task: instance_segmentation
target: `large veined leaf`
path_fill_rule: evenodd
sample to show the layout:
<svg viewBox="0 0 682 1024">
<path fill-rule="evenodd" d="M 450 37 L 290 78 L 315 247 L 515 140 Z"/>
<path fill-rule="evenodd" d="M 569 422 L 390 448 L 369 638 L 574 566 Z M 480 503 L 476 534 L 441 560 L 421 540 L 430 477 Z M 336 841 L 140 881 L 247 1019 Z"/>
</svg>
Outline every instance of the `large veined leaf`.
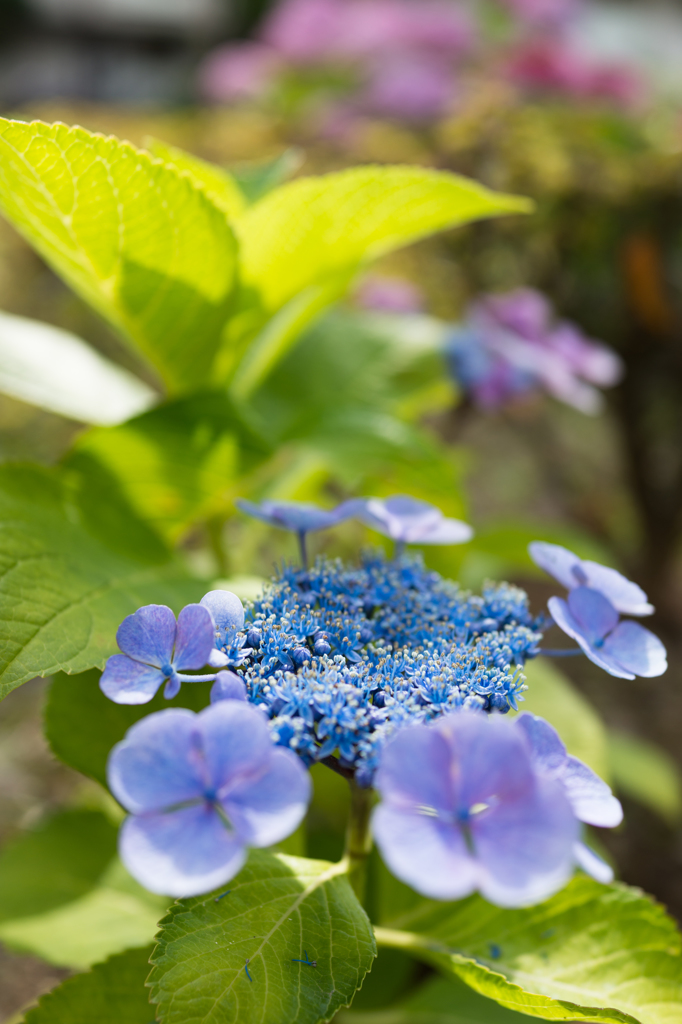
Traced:
<svg viewBox="0 0 682 1024">
<path fill-rule="evenodd" d="M 0 313 L 0 392 L 56 413 L 87 423 L 108 425 L 122 422 L 150 407 L 158 400 L 158 394 L 132 374 L 107 360 L 77 336 L 54 326 L 26 318 Z"/>
<path fill-rule="evenodd" d="M 679 932 L 662 907 L 638 890 L 621 885 L 603 886 L 586 877 L 578 876 L 561 892 L 544 904 L 521 910 L 500 909 L 475 896 L 455 904 L 437 904 L 427 900 L 386 927 L 376 929 L 377 942 L 413 952 L 447 973 L 455 974 L 479 993 L 521 1013 L 546 1019 L 598 1021 L 610 1024 L 679 1024 L 682 1020 L 682 961 Z"/>
<path fill-rule="evenodd" d="M 341 865 L 257 851 L 253 852 L 245 868 L 229 885 L 229 894 L 217 902 L 212 896 L 185 901 L 173 907 L 161 925 L 150 982 L 153 1001 L 164 1024 L 231 1024 L 313 1024 L 330 1020 L 339 1008 L 349 1003 L 371 966 L 376 947 L 368 918 L 356 898 Z M 306 953 L 316 966 L 299 963 Z"/>
<path fill-rule="evenodd" d="M 179 148 L 168 144 L 154 138 L 145 139 L 146 146 L 154 156 L 173 166 L 179 171 L 186 171 L 222 211 L 230 218 L 242 212 L 247 204 L 246 198 L 232 175 L 218 166 L 203 160 Z"/>
<path fill-rule="evenodd" d="M 25 1024 L 153 1024 L 153 1009 L 149 1004 L 149 994 L 144 982 L 149 972 L 149 958 L 151 947 L 124 952 L 112 957 L 105 962 L 94 966 L 91 971 L 66 979 L 62 984 L 42 997 L 36 1006 L 28 1010 L 24 1018 Z"/>
<path fill-rule="evenodd" d="M 192 389 L 207 379 L 225 323 L 235 279 L 236 251 L 235 239 L 223 213 L 189 175 L 116 138 L 93 134 L 77 127 L 0 119 L 0 209 L 66 282 L 124 334 L 151 363 L 171 390 L 180 392 Z"/>
<path fill-rule="evenodd" d="M 87 519 L 57 472 L 32 466 L 6 465 L 0 471 L 0 698 L 30 678 L 59 671 L 76 672 L 103 665 L 106 657 L 116 651 L 115 631 L 124 617 L 146 603 L 167 603 L 177 612 L 184 604 L 200 598 L 205 588 L 170 560 L 162 547 L 150 547 L 149 555 L 126 553 L 126 532 L 138 525 L 120 515 L 111 528 L 111 544 L 105 543 L 82 524 Z M 96 520 L 98 507 L 106 520 L 107 493 L 87 495 L 92 502 L 87 514 Z"/>
<path fill-rule="evenodd" d="M 208 392 L 167 403 L 117 427 L 96 429 L 80 436 L 66 464 L 76 468 L 96 487 L 99 473 L 113 480 L 136 513 L 171 541 L 176 541 L 193 522 L 233 511 L 233 498 L 238 495 L 237 480 L 254 471 L 270 451 L 238 416 L 224 393 Z"/>
</svg>

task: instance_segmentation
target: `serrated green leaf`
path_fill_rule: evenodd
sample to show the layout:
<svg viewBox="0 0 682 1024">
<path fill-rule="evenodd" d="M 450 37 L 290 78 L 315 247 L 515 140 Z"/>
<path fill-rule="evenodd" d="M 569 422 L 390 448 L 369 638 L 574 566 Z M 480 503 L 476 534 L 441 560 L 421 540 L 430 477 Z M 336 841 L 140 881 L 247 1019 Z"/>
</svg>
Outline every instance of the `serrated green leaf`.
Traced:
<svg viewBox="0 0 682 1024">
<path fill-rule="evenodd" d="M 228 312 L 235 280 L 236 242 L 224 214 L 190 178 L 126 142 L 58 124 L 30 123 L 0 119 L 0 206 L 5 215 L 65 281 L 119 330 L 150 361 L 171 391 L 184 393 L 207 380 Z"/>
<path fill-rule="evenodd" d="M 168 707 L 181 707 L 199 711 L 209 704 L 210 683 L 185 684 L 177 697 L 170 701 L 166 700 L 160 691 L 148 704 L 133 706 L 119 705 L 106 698 L 98 687 L 100 672 L 95 669 L 81 674 L 67 675 L 58 672 L 50 683 L 44 713 L 45 734 L 53 752 L 61 761 L 107 787 L 106 762 L 113 745 L 122 739 L 129 728 L 144 716 Z"/>
<path fill-rule="evenodd" d="M 35 830 L 18 837 L 0 852 L 0 922 L 42 913 L 77 899 L 94 887 L 116 853 L 117 829 L 101 812 L 86 810 L 67 810 L 55 816 Z"/>
<path fill-rule="evenodd" d="M 105 962 L 94 966 L 91 971 L 68 978 L 52 991 L 41 997 L 37 1005 L 28 1010 L 24 1018 L 25 1024 L 154 1024 L 154 1010 L 149 1004 L 148 991 L 144 986 L 149 970 L 149 956 L 153 947 L 128 951 L 112 957 Z"/>
<path fill-rule="evenodd" d="M 217 903 L 210 897 L 185 901 L 173 907 L 161 926 L 159 944 L 152 957 L 151 996 L 165 1024 L 227 1024 L 257 1021 L 264 1024 L 313 1024 L 330 1020 L 339 1008 L 349 1003 L 371 965 L 376 950 L 370 924 L 340 865 L 254 851 L 242 872 L 230 884 L 230 894 Z M 294 962 L 306 952 L 316 967 Z M 247 962 L 252 981 L 245 970 Z"/>
<path fill-rule="evenodd" d="M 609 730 L 608 735 L 608 755 L 615 788 L 649 807 L 674 826 L 682 814 L 682 789 L 679 771 L 675 762 L 663 749 L 634 736 Z"/>
<path fill-rule="evenodd" d="M 578 1020 L 606 1022 L 610 1024 L 680 1024 L 682 1020 L 682 958 L 679 932 L 662 907 L 638 890 L 621 885 L 603 886 L 586 877 L 578 875 L 564 890 L 545 903 L 527 909 L 511 910 L 494 907 L 476 895 L 453 905 L 426 901 L 386 927 L 376 929 L 377 942 L 412 952 L 447 973 L 456 975 L 479 993 L 523 1014 L 551 1020 Z"/>
<path fill-rule="evenodd" d="M 150 137 L 145 140 L 145 146 L 153 155 L 182 172 L 188 173 L 198 186 L 204 190 L 214 204 L 225 213 L 228 219 L 241 213 L 246 208 L 247 200 L 235 178 L 227 171 L 179 148 Z"/>
<path fill-rule="evenodd" d="M 160 920 L 171 901 L 149 893 L 135 882 L 115 858 L 97 886 L 78 899 L 47 912 L 0 922 L 0 941 L 16 950 L 36 955 L 55 965 L 83 970 L 106 957 L 124 950 L 148 945 L 154 938 Z"/>
<path fill-rule="evenodd" d="M 132 509 L 170 541 L 176 541 L 195 521 L 232 512 L 234 497 L 238 495 L 237 481 L 246 474 L 253 472 L 269 453 L 269 448 L 243 423 L 225 393 L 207 392 L 167 403 L 117 427 L 94 429 L 79 437 L 65 464 L 82 472 L 87 480 L 93 471 L 103 472 L 114 480 Z"/>
<path fill-rule="evenodd" d="M 57 471 L 32 466 L 6 465 L 0 469 L 0 699 L 21 683 L 37 675 L 48 675 L 58 671 L 79 672 L 95 666 L 103 666 L 106 657 L 116 651 L 115 632 L 122 619 L 143 604 L 167 603 L 177 612 L 185 604 L 202 597 L 204 587 L 170 561 L 158 562 L 164 548 L 151 552 L 152 558 L 137 560 L 105 544 L 82 525 L 82 517 Z M 124 518 L 115 525 L 124 535 L 128 523 Z M 107 495 L 98 496 L 101 507 L 106 505 Z"/>
<path fill-rule="evenodd" d="M 291 146 L 275 158 L 269 160 L 241 163 L 231 168 L 232 174 L 249 204 L 256 202 L 268 193 L 285 182 L 297 172 L 303 162 L 304 156 L 301 150 Z"/>
<path fill-rule="evenodd" d="M 27 318 L 0 313 L 0 392 L 58 414 L 87 423 L 110 425 L 124 421 L 155 404 L 158 399 L 158 394 L 132 374 L 106 359 L 81 339 L 65 330 Z"/>
</svg>

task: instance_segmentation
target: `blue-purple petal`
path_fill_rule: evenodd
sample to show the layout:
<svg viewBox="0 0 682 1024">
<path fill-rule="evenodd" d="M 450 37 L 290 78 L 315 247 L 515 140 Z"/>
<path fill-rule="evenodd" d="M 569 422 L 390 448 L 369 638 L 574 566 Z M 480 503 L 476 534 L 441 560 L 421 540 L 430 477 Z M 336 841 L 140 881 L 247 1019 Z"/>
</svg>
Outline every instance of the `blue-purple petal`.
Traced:
<svg viewBox="0 0 682 1024">
<path fill-rule="evenodd" d="M 137 705 L 149 702 L 158 690 L 166 677 L 159 669 L 134 660 L 126 655 L 114 655 L 109 658 L 99 683 L 101 691 L 116 704 Z"/>
<path fill-rule="evenodd" d="M 599 827 L 615 827 L 622 821 L 623 813 L 621 804 L 613 795 L 609 786 L 583 762 L 572 756 L 567 759 L 561 778 L 564 784 L 567 796 L 576 816 L 580 821 Z"/>
<path fill-rule="evenodd" d="M 183 709 L 171 708 L 148 716 L 131 727 L 122 741 L 114 746 L 108 759 L 107 774 L 109 787 L 116 798 L 127 810 L 136 813 L 158 811 L 189 800 L 201 799 L 207 787 L 205 769 L 198 744 L 196 728 L 198 717 L 193 712 Z"/>
<path fill-rule="evenodd" d="M 571 589 L 586 582 L 584 575 L 580 573 L 581 560 L 573 553 L 561 546 L 544 542 L 536 541 L 529 544 L 528 549 L 530 555 L 536 565 L 552 576 L 567 589 Z"/>
<path fill-rule="evenodd" d="M 260 506 L 244 499 L 237 499 L 236 504 L 242 511 L 271 525 L 296 532 L 309 532 L 328 528 L 349 517 L 340 506 L 335 510 L 325 510 L 311 503 L 288 501 L 274 501 L 264 500 Z"/>
<path fill-rule="evenodd" d="M 235 832 L 229 831 L 214 808 L 206 803 L 172 812 L 129 817 L 122 826 L 119 841 L 119 850 L 123 863 L 134 878 L 150 891 L 178 898 L 202 894 L 226 883 L 238 872 L 244 863 L 246 852 L 243 844 Z"/>
<path fill-rule="evenodd" d="M 211 689 L 210 700 L 212 704 L 226 699 L 243 701 L 247 701 L 247 693 L 245 684 L 242 678 L 234 672 L 228 671 L 221 671 L 216 674 L 216 679 Z"/>
<path fill-rule="evenodd" d="M 241 601 L 236 594 L 226 590 L 215 590 L 206 594 L 201 600 L 201 605 L 207 608 L 212 617 L 219 639 L 224 642 L 225 636 L 231 636 L 244 627 L 244 609 Z"/>
<path fill-rule="evenodd" d="M 474 535 L 473 527 L 462 521 L 444 517 L 421 535 L 416 543 L 434 545 L 451 545 L 465 543 L 471 540 Z"/>
<path fill-rule="evenodd" d="M 518 716 L 513 725 L 522 731 L 528 744 L 533 765 L 538 769 L 545 772 L 556 773 L 564 769 L 568 761 L 566 748 L 557 731 L 545 720 L 538 716 L 526 712 Z"/>
<path fill-rule="evenodd" d="M 551 597 L 548 602 L 548 607 L 555 622 L 565 633 L 576 640 L 588 658 L 611 675 L 621 678 L 634 679 L 634 674 L 624 669 L 617 660 L 606 653 L 603 647 L 598 650 L 584 637 L 581 627 L 572 616 L 566 601 L 557 597 Z"/>
<path fill-rule="evenodd" d="M 602 649 L 605 655 L 615 660 L 624 670 L 637 676 L 654 677 L 663 674 L 667 668 L 667 660 L 666 649 L 658 637 L 637 622 L 627 620 L 620 622 L 606 640 Z"/>
<path fill-rule="evenodd" d="M 214 624 L 208 609 L 199 604 L 190 604 L 183 608 L 178 617 L 177 630 L 174 658 L 174 666 L 177 671 L 198 670 L 207 665 L 211 652 L 214 648 Z"/>
<path fill-rule="evenodd" d="M 413 809 L 418 806 L 433 808 L 438 811 L 450 812 L 454 805 L 454 795 L 451 780 L 451 752 L 448 740 L 433 727 L 417 724 L 402 728 L 387 744 L 383 751 L 380 765 L 375 777 L 374 785 L 383 798 L 396 808 Z"/>
<path fill-rule="evenodd" d="M 287 749 L 275 748 L 272 753 L 268 768 L 260 775 L 231 788 L 227 796 L 222 802 L 229 819 L 238 833 L 248 845 L 258 847 L 268 846 L 279 842 L 291 834 L 304 818 L 310 798 L 311 788 L 310 777 L 297 755 Z"/>
<path fill-rule="evenodd" d="M 196 728 L 200 736 L 206 767 L 211 785 L 223 800 L 232 789 L 253 778 L 259 777 L 269 766 L 274 752 L 274 748 L 266 721 L 262 713 L 246 702 L 229 700 L 213 703 L 197 715 Z"/>
<path fill-rule="evenodd" d="M 151 604 L 143 607 L 125 618 L 117 632 L 117 643 L 122 652 L 135 660 L 161 668 L 170 663 L 176 635 L 176 621 L 173 613 L 168 606 Z"/>
<path fill-rule="evenodd" d="M 618 614 L 606 597 L 598 591 L 585 586 L 581 586 L 570 591 L 567 602 L 573 619 L 579 624 L 583 636 L 589 644 L 593 644 L 604 639 L 608 633 L 615 628 L 619 620 Z"/>
<path fill-rule="evenodd" d="M 583 871 L 602 884 L 609 884 L 613 881 L 614 875 L 612 868 L 592 850 L 583 843 L 579 841 L 574 845 L 574 853 L 575 859 L 578 865 Z"/>
<path fill-rule="evenodd" d="M 585 561 L 581 563 L 587 578 L 587 585 L 603 594 L 618 612 L 629 615 L 642 616 L 650 615 L 654 612 L 654 608 L 648 601 L 646 593 L 635 583 L 629 580 L 616 570 L 592 561 Z"/>
</svg>

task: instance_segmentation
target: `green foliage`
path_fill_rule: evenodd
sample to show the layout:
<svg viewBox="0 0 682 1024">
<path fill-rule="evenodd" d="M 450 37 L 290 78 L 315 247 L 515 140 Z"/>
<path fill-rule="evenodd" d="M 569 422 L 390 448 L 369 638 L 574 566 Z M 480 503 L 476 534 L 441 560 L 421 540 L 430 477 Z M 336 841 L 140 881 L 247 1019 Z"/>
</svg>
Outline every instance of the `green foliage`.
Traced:
<svg viewBox="0 0 682 1024">
<path fill-rule="evenodd" d="M 169 402 L 117 427 L 94 429 L 80 437 L 65 464 L 77 469 L 96 486 L 98 473 L 110 479 L 134 512 L 170 541 L 176 541 L 193 522 L 219 514 L 226 515 L 233 511 L 233 499 L 239 493 L 235 485 L 243 476 L 253 472 L 269 453 L 269 449 L 241 419 L 225 394 L 208 392 Z"/>
<path fill-rule="evenodd" d="M 545 903 L 528 909 L 508 910 L 492 906 L 476 895 L 456 904 L 437 904 L 427 900 L 376 932 L 377 942 L 410 951 L 448 974 L 454 974 L 480 993 L 508 1008 L 543 1019 L 665 1024 L 682 1021 L 682 962 L 679 932 L 663 908 L 637 890 L 621 885 L 603 886 L 586 877 L 578 875 L 564 890 Z"/>
<path fill-rule="evenodd" d="M 156 369 L 170 390 L 177 392 L 190 390 L 206 380 L 221 338 L 235 282 L 236 242 L 224 214 L 187 175 L 124 142 L 60 124 L 27 123 L 0 119 L 0 205 L 5 215 L 67 283 L 125 335 Z"/>
<path fill-rule="evenodd" d="M 94 536 L 89 526 L 101 508 L 105 521 L 108 514 L 108 494 L 88 492 L 89 508 L 85 514 L 56 471 L 27 466 L 5 465 L 0 472 L 0 698 L 33 676 L 51 674 L 57 671 L 78 672 L 102 664 L 115 649 L 115 632 L 123 617 L 149 602 L 167 603 L 177 611 L 186 603 L 201 598 L 202 584 L 184 575 L 160 545 L 148 552 L 129 548 L 128 530 L 136 530 L 138 523 L 117 515 L 104 539 Z"/>
<path fill-rule="evenodd" d="M 25 1024 L 107 1024 L 153 1024 L 153 1009 L 149 1004 L 148 991 L 145 987 L 145 981 L 149 971 L 149 957 L 153 948 L 127 951 L 93 967 L 91 971 L 67 979 L 55 989 L 42 997 L 36 1006 L 28 1011 L 24 1018 Z"/>
<path fill-rule="evenodd" d="M 376 949 L 370 925 L 343 872 L 343 866 L 255 851 L 243 870 L 229 886 L 230 894 L 216 903 L 212 897 L 187 900 L 173 907 L 161 926 L 159 944 L 152 957 L 155 966 L 150 977 L 152 997 L 165 1024 L 225 1024 L 258 1020 L 262 1024 L 313 1024 L 331 1019 L 339 1008 L 349 1003 L 371 965 Z M 292 962 L 306 951 L 318 967 Z M 247 962 L 252 982 L 244 970 Z"/>
<path fill-rule="evenodd" d="M 204 190 L 211 200 L 229 219 L 241 213 L 246 205 L 246 198 L 234 177 L 222 168 L 201 159 L 180 149 L 153 138 L 145 139 L 146 148 L 154 155 L 180 172 L 186 172 L 198 187 Z"/>
<path fill-rule="evenodd" d="M 288 148 L 276 157 L 270 160 L 242 163 L 237 165 L 231 169 L 232 175 L 249 203 L 255 202 L 293 176 L 302 164 L 304 157 L 301 150 L 294 148 Z"/>
<path fill-rule="evenodd" d="M 55 816 L 39 828 L 16 839 L 0 853 L 0 922 L 44 913 L 83 896 L 94 886 L 116 853 L 116 828 L 101 812 L 87 810 L 67 810 Z"/>
<path fill-rule="evenodd" d="M 185 684 L 176 698 L 168 702 L 160 691 L 149 704 L 130 706 L 116 704 L 104 696 L 98 685 L 100 673 L 97 669 L 71 676 L 59 673 L 54 676 L 49 688 L 44 715 L 45 734 L 53 752 L 64 763 L 106 786 L 106 765 L 109 752 L 135 722 L 149 714 L 167 707 L 182 707 L 197 711 L 208 705 L 210 683 Z"/>
<path fill-rule="evenodd" d="M 682 790 L 679 771 L 675 762 L 663 749 L 634 736 L 614 731 L 608 731 L 608 756 L 614 783 L 619 791 L 649 807 L 664 818 L 672 827 L 679 822 L 682 811 Z"/>
</svg>

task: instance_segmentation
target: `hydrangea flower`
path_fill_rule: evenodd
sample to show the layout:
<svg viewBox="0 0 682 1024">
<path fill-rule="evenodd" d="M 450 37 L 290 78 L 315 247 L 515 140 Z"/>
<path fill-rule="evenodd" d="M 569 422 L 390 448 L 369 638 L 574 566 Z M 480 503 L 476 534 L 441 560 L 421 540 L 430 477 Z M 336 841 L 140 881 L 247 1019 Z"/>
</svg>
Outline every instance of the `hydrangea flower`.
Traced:
<svg viewBox="0 0 682 1024">
<path fill-rule="evenodd" d="M 469 525 L 461 521 L 448 518 L 435 506 L 407 495 L 396 495 L 386 499 L 372 498 L 359 500 L 354 507 L 355 516 L 367 525 L 394 540 L 400 546 L 407 544 L 439 544 L 446 545 L 464 543 L 472 538 L 473 530 Z"/>
<path fill-rule="evenodd" d="M 130 814 L 122 826 L 119 842 L 120 855 L 129 872 L 150 891 L 183 898 L 208 891 L 230 880 L 243 865 L 248 847 L 264 847 L 279 842 L 295 830 L 305 814 L 310 795 L 310 779 L 298 758 L 286 749 L 273 746 L 265 720 L 258 711 L 244 703 L 230 700 L 212 705 L 198 714 L 182 709 L 168 709 L 148 716 L 134 725 L 110 755 L 107 774 L 110 790 Z"/>
<path fill-rule="evenodd" d="M 362 308 L 392 313 L 414 314 L 420 312 L 423 307 L 423 295 L 416 285 L 405 279 L 377 274 L 369 274 L 362 281 L 355 292 L 355 299 Z"/>
<path fill-rule="evenodd" d="M 123 653 L 109 658 L 100 680 L 100 686 L 105 695 L 118 704 L 143 704 L 150 701 L 166 680 L 164 695 L 169 699 L 177 695 L 182 682 L 195 682 L 213 679 L 214 675 L 197 676 L 182 674 L 209 666 L 216 667 L 226 664 L 227 658 L 214 647 L 215 625 L 208 609 L 198 604 L 191 604 L 182 609 L 177 621 L 171 609 L 165 606 L 152 604 L 141 608 L 124 620 L 117 632 L 117 643 Z"/>
<path fill-rule="evenodd" d="M 332 510 L 326 510 L 314 504 L 292 501 L 275 501 L 265 500 L 259 505 L 245 499 L 237 499 L 236 504 L 241 511 L 270 525 L 291 531 L 297 534 L 300 546 L 302 563 L 307 568 L 306 533 L 327 529 L 351 517 L 354 507 L 354 502 L 343 503 Z"/>
<path fill-rule="evenodd" d="M 384 749 L 375 783 L 382 801 L 373 813 L 372 830 L 384 860 L 396 876 L 427 897 L 444 900 L 459 899 L 477 890 L 495 904 L 511 907 L 528 905 L 548 898 L 568 881 L 574 864 L 574 848 L 578 838 L 578 824 L 562 782 L 549 773 L 537 771 L 521 730 L 502 719 L 460 710 L 429 725 L 412 725 L 400 730 Z"/>
<path fill-rule="evenodd" d="M 589 560 L 582 560 L 572 552 L 558 545 L 537 541 L 529 545 L 528 552 L 535 563 L 569 590 L 583 586 L 599 591 L 621 615 L 645 616 L 654 613 L 654 607 L 650 604 L 644 591 L 635 583 L 626 578 L 616 570 Z"/>
<path fill-rule="evenodd" d="M 567 601 L 557 597 L 550 598 L 548 606 L 553 619 L 566 634 L 575 639 L 589 659 L 612 675 L 633 680 L 636 676 L 653 677 L 663 674 L 667 668 L 665 647 L 653 633 L 636 622 L 629 620 L 620 621 L 618 612 L 603 594 L 589 587 L 580 586 L 570 591 Z"/>
<path fill-rule="evenodd" d="M 554 323 L 551 308 L 545 297 L 531 289 L 519 289 L 508 293 L 486 296 L 473 303 L 467 311 L 462 325 L 453 330 L 446 342 L 445 353 L 453 376 L 468 395 L 483 409 L 497 408 L 516 397 L 527 395 L 540 388 L 556 398 L 589 415 L 600 411 L 602 399 L 597 387 L 609 387 L 618 382 L 622 373 L 622 362 L 612 350 L 585 337 L 576 326 L 567 322 Z"/>
</svg>

